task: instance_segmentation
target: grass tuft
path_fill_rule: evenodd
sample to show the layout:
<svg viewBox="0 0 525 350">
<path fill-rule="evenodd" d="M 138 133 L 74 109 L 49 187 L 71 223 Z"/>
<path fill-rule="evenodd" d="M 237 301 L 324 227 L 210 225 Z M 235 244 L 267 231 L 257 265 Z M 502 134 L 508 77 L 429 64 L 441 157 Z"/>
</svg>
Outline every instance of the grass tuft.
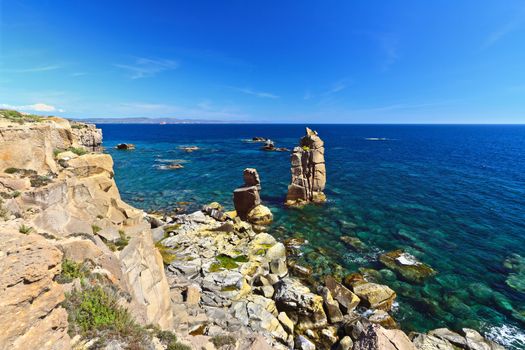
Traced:
<svg viewBox="0 0 525 350">
<path fill-rule="evenodd" d="M 33 228 L 29 226 L 27 226 L 23 224 L 19 227 L 19 232 L 23 234 L 28 234 L 32 232 L 33 230 Z"/>
</svg>

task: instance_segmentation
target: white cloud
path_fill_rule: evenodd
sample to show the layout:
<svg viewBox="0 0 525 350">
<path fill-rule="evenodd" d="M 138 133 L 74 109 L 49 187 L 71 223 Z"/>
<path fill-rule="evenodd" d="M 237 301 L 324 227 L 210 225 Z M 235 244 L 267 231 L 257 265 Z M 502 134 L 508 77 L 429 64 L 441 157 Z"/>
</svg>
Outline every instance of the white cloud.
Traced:
<svg viewBox="0 0 525 350">
<path fill-rule="evenodd" d="M 498 42 L 501 39 L 506 35 L 513 31 L 517 30 L 521 24 L 521 20 L 512 20 L 496 30 L 490 33 L 489 34 L 486 38 L 482 46 L 482 49 L 486 49 Z"/>
<path fill-rule="evenodd" d="M 36 104 L 26 105 L 16 105 L 4 104 L 0 104 L 0 108 L 17 110 L 22 111 L 46 112 L 64 112 L 64 110 L 51 105 L 50 105 L 43 103 L 34 103 Z"/>
<path fill-rule="evenodd" d="M 278 99 L 280 97 L 272 93 L 259 91 L 256 91 L 249 88 L 234 88 L 234 89 L 246 94 L 262 98 Z"/>
<path fill-rule="evenodd" d="M 130 79 L 138 79 L 143 78 L 152 77 L 164 71 L 173 70 L 179 67 L 179 63 L 173 60 L 163 59 L 156 59 L 142 58 L 138 57 L 133 64 L 115 64 L 115 66 L 124 70 L 128 71 Z"/>
<path fill-rule="evenodd" d="M 385 56 L 384 62 L 382 64 L 382 70 L 387 71 L 390 67 L 394 63 L 399 60 L 400 56 L 399 51 L 399 39 L 396 35 L 390 34 L 385 34 L 380 36 L 379 41 L 380 39 L 380 44 Z"/>
<path fill-rule="evenodd" d="M 61 66 L 59 65 L 49 65 L 45 66 L 41 66 L 28 68 L 18 69 L 5 69 L 1 70 L 4 72 L 11 73 L 27 73 L 42 72 L 56 70 L 61 68 Z"/>
</svg>

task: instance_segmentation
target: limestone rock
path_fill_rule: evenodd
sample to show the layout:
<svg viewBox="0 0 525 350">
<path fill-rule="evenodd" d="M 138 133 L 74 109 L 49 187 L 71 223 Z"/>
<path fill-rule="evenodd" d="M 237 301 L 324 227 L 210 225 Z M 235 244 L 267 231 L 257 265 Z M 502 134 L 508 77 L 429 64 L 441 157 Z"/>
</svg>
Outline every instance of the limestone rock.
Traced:
<svg viewBox="0 0 525 350">
<path fill-rule="evenodd" d="M 316 348 L 313 342 L 312 343 L 309 339 L 302 335 L 300 335 L 296 337 L 295 344 L 295 349 L 298 350 L 315 350 Z"/>
<path fill-rule="evenodd" d="M 142 234 L 130 240 L 129 244 L 123 249 L 120 255 L 123 271 L 127 278 L 134 301 L 132 311 L 137 317 L 141 317 L 141 320 L 145 325 L 150 323 L 159 325 L 162 329 L 168 329 L 172 327 L 173 319 L 173 313 L 171 307 L 169 287 L 164 270 L 163 260 L 159 252 L 155 249 L 150 232 L 144 231 Z"/>
<path fill-rule="evenodd" d="M 300 141 L 300 146 L 294 148 L 291 157 L 291 168 L 292 178 L 291 183 L 288 188 L 288 192 L 285 204 L 291 206 L 303 205 L 309 202 L 321 203 L 327 201 L 323 192 L 326 184 L 326 172 L 324 156 L 324 143 L 319 137 L 316 132 L 306 128 L 306 135 Z"/>
<path fill-rule="evenodd" d="M 327 323 L 327 318 L 323 308 L 323 300 L 321 296 L 312 293 L 309 288 L 303 285 L 297 280 L 286 277 L 280 281 L 275 286 L 275 292 L 274 299 L 279 310 L 285 312 L 295 324 L 298 329 L 306 329 L 316 327 L 324 327 Z"/>
<path fill-rule="evenodd" d="M 396 293 L 391 289 L 387 286 L 368 282 L 355 284 L 352 291 L 364 302 L 365 306 L 375 309 L 378 309 L 387 311 L 391 309 L 392 304 L 396 297 Z"/>
<path fill-rule="evenodd" d="M 79 145 L 90 151 L 100 151 L 102 143 L 102 130 L 95 127 L 95 125 L 78 122 L 71 121 L 71 130 L 73 135 L 76 139 L 78 144 Z"/>
<path fill-rule="evenodd" d="M 331 276 L 327 276 L 325 279 L 325 283 L 326 287 L 330 290 L 331 294 L 335 300 L 337 300 L 341 306 L 343 306 L 347 313 L 352 311 L 356 308 L 360 301 L 359 297 L 353 293 L 348 289 L 339 283 Z"/>
<path fill-rule="evenodd" d="M 353 350 L 415 350 L 415 347 L 405 333 L 399 330 L 388 330 L 376 324 L 369 324 L 358 337 L 354 343 Z"/>
<path fill-rule="evenodd" d="M 68 324 L 66 311 L 59 305 L 64 299 L 63 287 L 52 280 L 61 271 L 61 265 L 62 253 L 40 236 L 15 233 L 3 233 L 0 248 L 0 310 L 0 349 L 70 349 L 70 340 L 67 332 Z"/>
<path fill-rule="evenodd" d="M 247 217 L 247 221 L 255 225 L 264 225 L 262 226 L 269 225 L 273 220 L 273 215 L 270 210 L 270 209 L 265 206 L 261 204 L 260 204 L 248 212 Z"/>
<path fill-rule="evenodd" d="M 353 342 L 350 336 L 344 336 L 340 341 L 338 345 L 337 350 L 348 350 L 352 349 L 353 345 Z"/>
<path fill-rule="evenodd" d="M 383 310 L 375 310 L 368 318 L 370 322 L 379 324 L 384 327 L 388 329 L 392 329 L 397 328 L 397 324 L 393 317 L 387 312 Z"/>
<path fill-rule="evenodd" d="M 243 177 L 245 186 L 256 186 L 260 192 L 261 188 L 261 184 L 258 172 L 255 168 L 246 168 L 243 172 Z"/>
<path fill-rule="evenodd" d="M 330 323 L 335 323 L 343 321 L 343 315 L 339 307 L 339 303 L 335 300 L 334 300 L 330 291 L 327 287 L 323 287 L 321 292 L 324 302 L 325 309 Z"/>
<path fill-rule="evenodd" d="M 417 350 L 423 350 L 456 350 L 448 340 L 439 338 L 431 335 L 423 334 L 417 334 L 413 337 L 412 341 Z"/>
<path fill-rule="evenodd" d="M 12 123 L 9 128 L 3 127 L 0 133 L 0 162 L 0 170 L 3 171 L 8 168 L 30 169 L 42 174 L 50 171 L 57 172 L 57 163 L 55 162 L 53 152 L 57 149 L 66 149 L 73 146 L 75 141 L 69 123 L 64 119 L 57 118 L 53 120 L 49 119 L 39 123 L 21 124 Z"/>
</svg>

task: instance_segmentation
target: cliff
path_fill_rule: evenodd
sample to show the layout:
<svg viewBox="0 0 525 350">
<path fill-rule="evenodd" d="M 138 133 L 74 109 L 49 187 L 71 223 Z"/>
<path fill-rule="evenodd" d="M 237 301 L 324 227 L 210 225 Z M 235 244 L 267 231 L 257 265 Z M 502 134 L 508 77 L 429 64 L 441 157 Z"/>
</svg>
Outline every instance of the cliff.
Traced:
<svg viewBox="0 0 525 350">
<path fill-rule="evenodd" d="M 126 309 L 138 324 L 155 326 L 164 329 L 172 329 L 173 317 L 168 285 L 161 256 L 154 245 L 149 224 L 145 219 L 145 213 L 122 202 L 113 177 L 113 162 L 109 155 L 99 153 L 102 139 L 101 130 L 89 125 L 58 118 L 33 118 L 1 112 L 0 118 L 0 232 L 3 236 L 0 248 L 0 297 L 1 303 L 0 328 L 5 330 L 0 335 L 0 349 L 68 349 L 79 339 L 70 339 L 67 330 L 73 328 L 68 321 L 68 314 L 63 306 L 68 291 L 72 293 L 72 284 L 81 284 L 77 275 L 68 283 L 57 282 L 70 272 L 62 268 L 81 267 L 91 277 L 81 280 L 95 283 L 99 278 L 103 287 L 118 294 L 117 303 Z"/>
</svg>

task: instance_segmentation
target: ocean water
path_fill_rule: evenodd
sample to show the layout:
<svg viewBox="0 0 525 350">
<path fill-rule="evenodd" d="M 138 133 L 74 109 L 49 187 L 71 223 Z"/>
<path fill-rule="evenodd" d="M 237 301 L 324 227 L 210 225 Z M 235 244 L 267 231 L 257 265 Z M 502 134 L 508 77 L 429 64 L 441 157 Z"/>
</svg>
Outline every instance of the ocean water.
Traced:
<svg viewBox="0 0 525 350">
<path fill-rule="evenodd" d="M 394 314 L 404 330 L 424 331 L 439 327 L 459 328 L 468 327 L 475 328 L 512 349 L 525 349 L 525 194 L 525 126 L 311 125 L 325 142 L 328 202 L 321 206 L 312 205 L 301 209 L 286 209 L 283 204 L 290 178 L 289 152 L 262 152 L 261 144 L 242 141 L 256 136 L 270 137 L 280 147 L 293 148 L 304 133 L 303 125 L 101 125 L 104 135 L 104 145 L 115 160 L 116 180 L 123 198 L 135 206 L 148 210 L 172 208 L 183 205 L 191 211 L 206 203 L 217 201 L 232 209 L 232 190 L 242 184 L 242 170 L 247 167 L 256 167 L 262 180 L 262 200 L 273 212 L 275 221 L 268 231 L 279 238 L 302 237 L 310 242 L 303 247 L 301 261 L 312 266 L 317 277 L 327 273 L 340 274 L 366 268 L 374 269 L 377 280 L 392 287 L 398 294 L 398 306 Z M 438 274 L 421 284 L 410 283 L 384 268 L 377 259 L 380 254 L 398 248 L 404 249 L 437 270 Z M 367 247 L 363 252 L 354 251 L 340 241 L 342 235 L 358 237 Z M 113 147 L 120 142 L 134 143 L 137 148 L 132 151 L 118 151 Z M 162 167 L 173 161 L 183 163 L 184 169 L 167 170 Z M 188 154 L 178 147 L 195 144 L 200 150 Z"/>
</svg>

